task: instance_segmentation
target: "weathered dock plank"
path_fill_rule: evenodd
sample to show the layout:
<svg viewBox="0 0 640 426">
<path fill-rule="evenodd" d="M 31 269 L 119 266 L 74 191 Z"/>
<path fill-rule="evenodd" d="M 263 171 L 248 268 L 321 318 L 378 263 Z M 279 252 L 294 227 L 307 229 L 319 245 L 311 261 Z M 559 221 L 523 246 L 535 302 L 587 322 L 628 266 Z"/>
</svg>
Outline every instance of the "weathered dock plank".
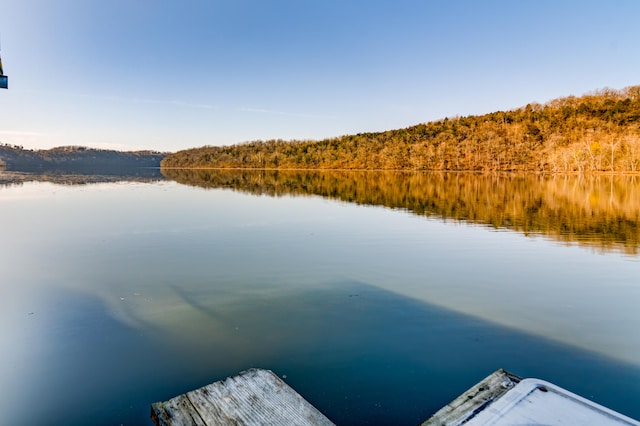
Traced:
<svg viewBox="0 0 640 426">
<path fill-rule="evenodd" d="M 639 422 L 548 382 L 533 378 L 523 379 L 500 368 L 437 412 L 420 426 L 509 426 L 515 424 L 536 424 L 574 426 L 593 424 L 612 426 L 640 426 Z M 268 425 L 335 426 L 332 422 L 272 372 L 268 370 L 252 369 L 163 402 L 152 403 L 151 416 L 157 426 L 193 426 L 228 425 L 243 426 Z"/>
<path fill-rule="evenodd" d="M 202 419 L 200 414 L 186 395 L 181 395 L 166 402 L 160 403 L 156 403 L 152 405 L 152 418 L 157 426 L 169 426 L 173 425 L 178 426 L 186 425 L 203 426 L 207 425 Z"/>
<path fill-rule="evenodd" d="M 429 419 L 423 422 L 421 426 L 429 426 L 460 425 L 467 422 L 467 421 L 503 395 L 510 389 L 520 382 L 521 378 L 502 369 L 499 369 L 469 389 L 437 412 Z"/>
<path fill-rule="evenodd" d="M 575 426 L 591 425 L 608 426 L 640 426 L 639 422 L 551 383 L 539 379 L 531 378 L 524 379 L 500 369 L 469 389 L 422 424 L 422 426 L 490 426 L 531 425 L 552 425 Z"/>
<path fill-rule="evenodd" d="M 168 426 L 253 425 L 294 425 L 327 426 L 334 425 L 330 420 L 303 398 L 270 370 L 250 369 L 239 374 L 176 397 L 165 402 L 152 403 L 151 417 L 157 426 Z"/>
</svg>

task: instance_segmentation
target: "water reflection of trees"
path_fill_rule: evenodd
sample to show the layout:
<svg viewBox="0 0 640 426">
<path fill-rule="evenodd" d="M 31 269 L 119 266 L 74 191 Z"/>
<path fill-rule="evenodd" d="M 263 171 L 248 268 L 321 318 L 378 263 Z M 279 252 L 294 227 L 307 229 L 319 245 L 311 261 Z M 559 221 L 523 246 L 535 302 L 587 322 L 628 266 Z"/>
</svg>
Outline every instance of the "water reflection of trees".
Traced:
<svg viewBox="0 0 640 426">
<path fill-rule="evenodd" d="M 227 188 L 252 194 L 276 196 L 287 195 L 316 195 L 360 204 L 377 205 L 406 210 L 419 215 L 469 222 L 499 229 L 509 229 L 528 234 L 545 235 L 561 241 L 578 243 L 606 250 L 621 250 L 629 254 L 637 254 L 640 237 L 640 176 L 600 176 L 475 174 L 453 173 L 350 172 L 216 170 L 191 170 L 167 169 L 162 172 L 169 178 L 184 184 L 206 188 Z"/>
<path fill-rule="evenodd" d="M 8 172 L 0 170 L 0 187 L 11 186 L 19 186 L 31 182 L 46 182 L 61 185 L 83 185 L 100 183 L 131 182 L 150 183 L 164 180 L 164 176 L 160 173 L 159 169 L 154 169 L 150 168 L 137 170 L 127 174 L 71 174 L 49 173 Z"/>
</svg>

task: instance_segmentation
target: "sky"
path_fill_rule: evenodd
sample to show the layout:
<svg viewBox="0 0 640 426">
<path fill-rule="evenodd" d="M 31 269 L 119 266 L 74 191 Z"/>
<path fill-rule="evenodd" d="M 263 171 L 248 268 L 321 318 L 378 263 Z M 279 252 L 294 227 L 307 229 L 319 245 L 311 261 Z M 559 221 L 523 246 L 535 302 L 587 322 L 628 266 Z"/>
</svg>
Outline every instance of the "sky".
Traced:
<svg viewBox="0 0 640 426">
<path fill-rule="evenodd" d="M 543 103 L 559 97 L 584 94 L 603 88 L 619 89 L 640 83 L 640 1 L 634 0 L 519 0 L 141 0 L 0 0 L 0 52 L 5 74 L 9 76 L 9 90 L 0 90 L 0 142 L 35 150 L 70 145 L 122 150 L 150 149 L 167 152 L 207 145 L 224 145 L 275 138 L 313 140 L 342 135 L 401 128 L 438 119 L 514 109 L 532 102 Z"/>
</svg>

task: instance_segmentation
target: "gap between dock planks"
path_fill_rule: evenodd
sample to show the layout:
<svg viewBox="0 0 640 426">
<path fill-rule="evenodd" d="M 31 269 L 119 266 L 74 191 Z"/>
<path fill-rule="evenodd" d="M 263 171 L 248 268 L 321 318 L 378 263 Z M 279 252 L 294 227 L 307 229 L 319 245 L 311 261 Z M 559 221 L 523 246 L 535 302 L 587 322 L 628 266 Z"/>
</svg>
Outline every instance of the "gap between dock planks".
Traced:
<svg viewBox="0 0 640 426">
<path fill-rule="evenodd" d="M 173 398 L 168 401 L 153 403 L 151 407 L 151 418 L 157 426 L 167 426 L 256 425 L 284 425 L 335 426 L 332 422 L 271 371 L 262 369 L 250 369 L 236 375 Z"/>
</svg>

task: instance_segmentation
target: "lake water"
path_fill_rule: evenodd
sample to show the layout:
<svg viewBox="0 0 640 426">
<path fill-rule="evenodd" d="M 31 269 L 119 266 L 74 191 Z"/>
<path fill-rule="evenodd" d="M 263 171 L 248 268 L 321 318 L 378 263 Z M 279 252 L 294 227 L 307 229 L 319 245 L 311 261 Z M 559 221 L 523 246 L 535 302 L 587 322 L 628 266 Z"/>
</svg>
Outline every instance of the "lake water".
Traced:
<svg viewBox="0 0 640 426">
<path fill-rule="evenodd" d="M 640 419 L 640 177 L 528 177 L 439 174 L 168 171 L 168 180 L 92 183 L 47 178 L 0 185 L 0 286 L 2 305 L 0 312 L 0 425 L 150 425 L 150 403 L 164 400 L 252 367 L 270 368 L 336 423 L 416 425 L 498 367 L 522 376 L 548 380 L 632 417 Z"/>
</svg>

